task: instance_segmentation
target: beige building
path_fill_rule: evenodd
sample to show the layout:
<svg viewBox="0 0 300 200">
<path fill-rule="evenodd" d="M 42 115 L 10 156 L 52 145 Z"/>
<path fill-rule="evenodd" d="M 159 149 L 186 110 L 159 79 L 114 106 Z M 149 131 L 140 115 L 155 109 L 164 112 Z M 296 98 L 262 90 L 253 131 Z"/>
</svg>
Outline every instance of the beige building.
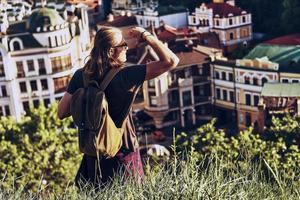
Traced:
<svg viewBox="0 0 300 200">
<path fill-rule="evenodd" d="M 268 107 L 264 110 L 266 118 L 262 118 L 263 114 L 259 110 L 259 105 L 270 105 L 268 99 L 273 99 L 268 94 L 269 87 L 273 90 L 274 86 L 265 86 L 266 83 L 271 84 L 277 84 L 278 89 L 285 84 L 291 84 L 290 88 L 295 86 L 291 85 L 300 83 L 300 53 L 299 42 L 300 34 L 295 34 L 278 38 L 268 41 L 257 46 L 246 56 L 242 59 L 233 61 L 217 60 L 211 64 L 211 70 L 214 75 L 212 79 L 213 97 L 215 108 L 215 114 L 223 124 L 230 124 L 234 118 L 233 126 L 235 125 L 240 129 L 244 129 L 252 125 L 262 130 L 262 121 L 268 121 L 267 116 L 270 116 L 268 112 Z M 277 92 L 277 102 L 282 103 L 287 96 L 282 96 Z M 296 98 L 298 94 L 290 94 L 290 97 Z M 286 85 L 283 87 L 288 88 L 289 86 Z M 264 98 L 262 94 L 266 96 Z M 292 89 L 290 92 L 293 93 Z"/>
<path fill-rule="evenodd" d="M 3 19 L 0 23 L 1 30 L 0 59 L 0 116 L 5 116 L 10 115 L 14 116 L 19 120 L 24 113 L 32 106 L 36 107 L 42 102 L 47 105 L 61 98 L 64 93 L 69 80 L 75 70 L 83 66 L 84 58 L 88 55 L 90 48 L 90 39 L 88 21 L 88 16 L 85 7 L 77 7 L 76 13 L 67 13 L 67 8 L 56 10 L 52 8 L 48 8 L 44 6 L 33 9 L 30 15 L 11 23 L 7 20 L 7 14 L 5 10 L 1 14 Z"/>
</svg>

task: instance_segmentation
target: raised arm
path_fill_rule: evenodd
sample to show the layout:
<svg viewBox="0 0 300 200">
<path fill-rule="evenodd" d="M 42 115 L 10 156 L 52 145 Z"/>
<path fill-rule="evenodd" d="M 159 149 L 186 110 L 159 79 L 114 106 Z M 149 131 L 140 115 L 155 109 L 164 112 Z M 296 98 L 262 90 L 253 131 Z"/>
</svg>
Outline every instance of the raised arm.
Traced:
<svg viewBox="0 0 300 200">
<path fill-rule="evenodd" d="M 153 62 L 147 63 L 146 70 L 146 75 L 145 79 L 147 80 L 152 79 L 171 69 L 176 67 L 177 66 L 179 62 L 179 58 L 165 45 L 159 40 L 150 33 L 143 28 L 139 27 L 134 27 L 131 32 L 134 36 L 142 39 L 148 43 L 153 49 L 158 56 L 159 57 L 159 61 L 155 61 Z"/>
</svg>

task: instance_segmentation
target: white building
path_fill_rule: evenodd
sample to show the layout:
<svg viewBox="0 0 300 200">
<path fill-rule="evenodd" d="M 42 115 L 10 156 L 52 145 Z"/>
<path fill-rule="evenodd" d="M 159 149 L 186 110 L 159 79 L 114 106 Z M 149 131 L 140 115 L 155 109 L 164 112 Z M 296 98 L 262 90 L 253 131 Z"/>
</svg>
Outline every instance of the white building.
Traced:
<svg viewBox="0 0 300 200">
<path fill-rule="evenodd" d="M 147 0 L 113 0 L 111 5 L 113 14 L 116 15 L 128 13 L 137 14 L 137 12 L 139 12 L 144 10 L 147 8 L 151 7 L 155 7 L 159 4 L 158 3 L 157 1 Z"/>
<path fill-rule="evenodd" d="M 42 102 L 47 105 L 61 98 L 64 92 L 70 77 L 76 69 L 83 66 L 83 59 L 89 54 L 90 42 L 87 12 L 85 8 L 77 6 L 75 12 L 67 14 L 67 8 L 61 9 L 61 13 L 54 9 L 43 7 L 32 10 L 31 14 L 22 19 L 13 23 L 9 23 L 8 19 L 3 17 L 0 23 L 1 30 L 0 59 L 0 116 L 14 115 L 19 121 L 22 114 L 32 105 L 36 107 Z M 3 14 L 6 15 L 5 8 Z"/>
<path fill-rule="evenodd" d="M 225 50 L 230 52 L 235 48 L 237 44 L 243 43 L 245 44 L 252 39 L 252 18 L 251 14 L 244 10 L 236 6 L 234 0 L 227 1 L 221 0 L 213 0 L 213 2 L 207 4 L 203 3 L 188 17 L 188 21 L 189 27 L 194 28 L 200 32 L 209 32 L 213 31 L 218 33 L 221 44 L 225 47 Z"/>
<path fill-rule="evenodd" d="M 182 7 L 173 7 L 171 6 L 167 7 L 163 6 L 160 6 L 156 7 L 151 7 L 147 8 L 143 11 L 136 14 L 136 17 L 138 25 L 142 27 L 146 28 L 150 26 L 155 26 L 153 27 L 158 28 L 162 23 L 167 24 L 173 27 L 177 28 L 186 27 L 187 25 L 188 11 L 186 8 Z"/>
</svg>

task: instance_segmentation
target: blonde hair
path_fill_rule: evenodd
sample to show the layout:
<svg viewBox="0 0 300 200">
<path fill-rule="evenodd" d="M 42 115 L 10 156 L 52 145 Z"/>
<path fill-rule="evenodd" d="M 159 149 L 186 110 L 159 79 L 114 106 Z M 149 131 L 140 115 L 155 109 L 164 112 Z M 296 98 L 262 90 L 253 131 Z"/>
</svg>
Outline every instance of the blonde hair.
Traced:
<svg viewBox="0 0 300 200">
<path fill-rule="evenodd" d="M 121 63 L 117 60 L 113 58 L 111 54 L 109 52 L 111 48 L 118 45 L 118 42 L 116 38 L 121 34 L 122 34 L 121 30 L 117 28 L 105 26 L 102 26 L 97 32 L 94 40 L 94 44 L 92 50 L 91 50 L 89 59 L 85 65 L 84 68 L 84 72 L 88 79 L 90 79 L 93 77 L 98 76 L 99 78 L 103 78 L 103 76 L 108 70 L 111 66 L 113 68 L 120 67 L 124 64 L 122 63 Z"/>
</svg>

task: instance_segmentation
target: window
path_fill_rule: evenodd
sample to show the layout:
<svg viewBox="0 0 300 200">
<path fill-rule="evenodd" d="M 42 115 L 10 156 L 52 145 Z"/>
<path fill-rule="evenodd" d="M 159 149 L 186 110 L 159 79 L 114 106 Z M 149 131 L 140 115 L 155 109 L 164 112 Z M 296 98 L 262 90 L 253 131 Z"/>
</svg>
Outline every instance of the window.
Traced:
<svg viewBox="0 0 300 200">
<path fill-rule="evenodd" d="M 233 73 L 232 73 L 227 74 L 229 75 L 229 81 L 233 81 Z"/>
<path fill-rule="evenodd" d="M 223 90 L 223 100 L 226 101 L 228 100 L 227 95 L 227 90 Z"/>
<path fill-rule="evenodd" d="M 187 78 L 191 77 L 191 70 L 190 69 L 186 69 L 184 70 L 185 78 Z"/>
<path fill-rule="evenodd" d="M 39 73 L 41 75 L 47 74 L 46 73 L 45 63 L 44 59 L 40 58 L 42 59 L 38 59 Z"/>
<path fill-rule="evenodd" d="M 222 80 L 226 80 L 226 73 L 224 72 L 222 72 Z"/>
<path fill-rule="evenodd" d="M 39 106 L 39 100 L 37 99 L 35 100 L 33 100 L 33 104 L 34 108 L 38 108 Z"/>
<path fill-rule="evenodd" d="M 219 24 L 219 20 L 216 20 L 216 26 L 217 26 L 221 25 Z"/>
<path fill-rule="evenodd" d="M 220 79 L 220 75 L 219 72 L 216 71 L 215 73 L 215 77 L 216 79 Z"/>
<path fill-rule="evenodd" d="M 234 93 L 235 92 L 231 91 L 229 93 L 230 102 L 234 103 Z"/>
<path fill-rule="evenodd" d="M 56 78 L 53 79 L 54 83 L 54 87 L 55 93 L 60 93 L 65 91 L 69 80 L 69 77 L 67 76 L 64 77 Z"/>
<path fill-rule="evenodd" d="M 23 103 L 22 101 L 23 106 L 23 110 L 26 112 L 28 112 L 30 109 L 29 102 L 28 101 L 24 101 Z"/>
<path fill-rule="evenodd" d="M 242 22 L 245 23 L 246 21 L 246 17 L 244 15 L 242 18 Z"/>
<path fill-rule="evenodd" d="M 26 82 L 21 82 L 19 83 L 20 89 L 21 94 L 22 93 L 26 93 L 27 91 Z"/>
<path fill-rule="evenodd" d="M 155 83 L 154 79 L 150 79 L 148 82 L 148 87 L 150 88 L 154 88 L 155 87 Z"/>
<path fill-rule="evenodd" d="M 182 93 L 183 97 L 183 106 L 188 106 L 192 104 L 191 96 L 191 92 L 190 91 L 186 91 Z"/>
<path fill-rule="evenodd" d="M 1 62 L 0 64 L 0 77 L 5 77 L 5 73 L 4 66 Z"/>
<path fill-rule="evenodd" d="M 233 23 L 233 19 L 230 18 L 229 21 L 229 25 L 232 25 Z"/>
<path fill-rule="evenodd" d="M 246 76 L 244 78 L 244 83 L 246 84 L 250 84 L 250 77 Z"/>
<path fill-rule="evenodd" d="M 8 105 L 7 105 L 3 108 L 5 108 L 5 114 L 6 116 L 10 115 L 10 109 Z"/>
<path fill-rule="evenodd" d="M 41 82 L 42 90 L 48 90 L 48 84 L 47 79 L 42 79 Z"/>
<path fill-rule="evenodd" d="M 48 98 L 47 98 L 43 100 L 45 108 L 46 107 L 48 107 L 50 103 L 50 99 Z"/>
<path fill-rule="evenodd" d="M 32 80 L 31 82 L 30 80 L 31 91 L 37 91 L 37 84 L 36 80 Z"/>
<path fill-rule="evenodd" d="M 246 118 L 245 116 L 246 120 L 246 126 L 249 126 L 247 127 L 251 126 L 251 114 L 246 112 Z"/>
<path fill-rule="evenodd" d="M 6 86 L 4 85 L 2 86 L 1 87 L 2 97 L 7 97 L 8 96 L 7 93 Z"/>
<path fill-rule="evenodd" d="M 20 43 L 18 41 L 14 41 L 16 42 L 13 42 L 13 45 L 14 51 L 22 49 L 21 48 Z"/>
<path fill-rule="evenodd" d="M 299 80 L 292 80 L 292 83 L 299 83 Z"/>
<path fill-rule="evenodd" d="M 259 102 L 259 96 L 258 95 L 254 95 L 254 106 L 257 106 Z"/>
<path fill-rule="evenodd" d="M 1 116 L 5 115 L 3 113 L 3 109 L 0 105 L 0 116 Z"/>
<path fill-rule="evenodd" d="M 221 99 L 221 92 L 219 88 L 217 88 L 216 91 L 217 99 Z"/>
<path fill-rule="evenodd" d="M 33 60 L 27 60 L 28 71 L 30 72 L 36 70 L 34 68 L 34 64 Z"/>
<path fill-rule="evenodd" d="M 289 80 L 287 79 L 282 79 L 282 83 L 289 83 Z"/>
<path fill-rule="evenodd" d="M 258 82 L 258 78 L 254 77 L 253 80 L 253 85 L 259 85 Z"/>
<path fill-rule="evenodd" d="M 72 65 L 71 59 L 70 55 L 66 55 L 66 56 L 55 57 L 51 58 L 51 62 L 53 74 L 54 73 L 60 72 L 71 69 Z"/>
<path fill-rule="evenodd" d="M 230 33 L 230 40 L 233 40 L 234 38 L 234 33 Z"/>
<path fill-rule="evenodd" d="M 246 94 L 245 97 L 246 97 L 245 101 L 246 99 L 246 105 L 250 105 L 251 107 L 251 95 L 250 94 Z"/>
<path fill-rule="evenodd" d="M 25 74 L 23 66 L 23 62 L 21 61 L 16 61 L 17 71 L 17 77 L 25 77 Z"/>
<path fill-rule="evenodd" d="M 263 77 L 265 78 L 262 78 L 262 86 L 264 86 L 264 84 L 268 82 L 267 78 Z"/>
<path fill-rule="evenodd" d="M 150 106 L 157 106 L 157 104 L 156 93 L 151 91 L 148 93 Z"/>
</svg>

